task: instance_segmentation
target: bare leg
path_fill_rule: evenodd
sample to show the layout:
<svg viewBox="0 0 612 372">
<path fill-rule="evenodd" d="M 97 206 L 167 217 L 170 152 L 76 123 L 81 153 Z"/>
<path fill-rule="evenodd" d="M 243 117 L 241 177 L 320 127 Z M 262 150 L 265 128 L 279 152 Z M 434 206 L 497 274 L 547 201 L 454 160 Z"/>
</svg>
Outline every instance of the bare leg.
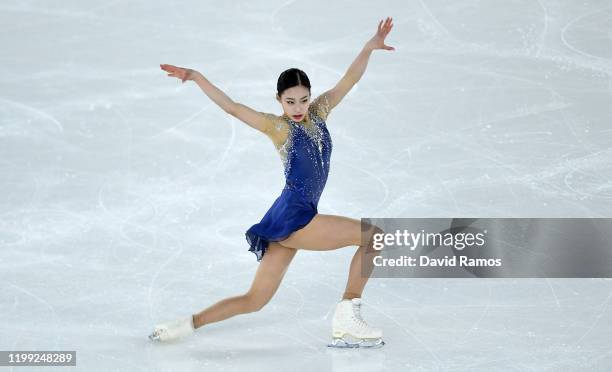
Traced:
<svg viewBox="0 0 612 372">
<path fill-rule="evenodd" d="M 347 284 L 342 299 L 360 298 L 373 269 L 373 258 L 380 253 L 370 246 L 366 245 L 360 245 L 354 255 L 351 262 Z"/>
<path fill-rule="evenodd" d="M 365 286 L 373 269 L 373 258 L 380 253 L 372 248 L 372 234 L 384 232 L 376 226 L 370 226 L 364 237 L 367 242 L 362 245 L 361 221 L 347 217 L 321 214 L 317 214 L 307 226 L 295 232 L 288 238 L 278 243 L 290 248 L 310 250 L 332 250 L 353 245 L 359 246 L 352 259 L 343 299 L 349 299 L 361 296 Z"/>
<path fill-rule="evenodd" d="M 231 317 L 240 314 L 258 311 L 265 306 L 272 297 L 278 288 L 287 269 L 294 256 L 297 251 L 291 248 L 285 247 L 275 242 L 271 242 L 259 265 L 250 289 L 247 293 L 239 296 L 230 297 L 220 301 L 198 313 L 193 315 L 194 327 L 198 328 L 206 324 L 220 321 Z"/>
</svg>

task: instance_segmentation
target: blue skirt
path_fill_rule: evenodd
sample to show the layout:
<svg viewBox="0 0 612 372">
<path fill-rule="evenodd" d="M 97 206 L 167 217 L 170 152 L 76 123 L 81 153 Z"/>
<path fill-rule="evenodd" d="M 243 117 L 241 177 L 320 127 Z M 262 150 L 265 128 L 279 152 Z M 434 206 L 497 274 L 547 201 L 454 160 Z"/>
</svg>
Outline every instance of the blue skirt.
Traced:
<svg viewBox="0 0 612 372">
<path fill-rule="evenodd" d="M 299 193 L 290 189 L 285 188 L 267 212 L 259 223 L 250 227 L 245 234 L 247 242 L 250 246 L 249 251 L 253 252 L 257 257 L 257 261 L 261 260 L 268 246 L 270 241 L 281 241 L 290 236 L 293 232 L 302 228 L 308 224 L 314 217 L 318 213 L 317 206 L 314 202 L 308 200 Z"/>
</svg>

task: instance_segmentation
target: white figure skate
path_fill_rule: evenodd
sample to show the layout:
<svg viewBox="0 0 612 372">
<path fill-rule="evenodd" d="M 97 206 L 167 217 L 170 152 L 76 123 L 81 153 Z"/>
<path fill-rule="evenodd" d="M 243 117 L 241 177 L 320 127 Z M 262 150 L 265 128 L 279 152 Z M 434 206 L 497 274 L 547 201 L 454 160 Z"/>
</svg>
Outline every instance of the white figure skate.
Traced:
<svg viewBox="0 0 612 372">
<path fill-rule="evenodd" d="M 193 323 L 193 317 L 191 316 L 160 324 L 155 326 L 153 333 L 148 336 L 150 340 L 164 342 L 178 339 L 189 335 L 194 333 L 195 329 Z"/>
<path fill-rule="evenodd" d="M 355 298 L 351 300 L 343 300 L 337 305 L 332 322 L 333 339 L 329 347 L 344 348 L 375 348 L 383 346 L 385 344 L 382 338 L 382 330 L 377 328 L 370 327 L 361 317 L 361 298 Z"/>
</svg>

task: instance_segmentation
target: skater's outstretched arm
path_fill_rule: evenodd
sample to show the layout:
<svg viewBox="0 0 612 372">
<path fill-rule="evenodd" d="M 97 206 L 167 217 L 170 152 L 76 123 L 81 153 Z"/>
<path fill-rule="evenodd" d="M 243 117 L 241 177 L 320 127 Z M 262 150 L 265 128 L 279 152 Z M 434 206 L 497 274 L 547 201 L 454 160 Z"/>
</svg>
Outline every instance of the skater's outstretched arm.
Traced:
<svg viewBox="0 0 612 372">
<path fill-rule="evenodd" d="M 383 22 L 382 19 L 379 23 L 376 34 L 366 43 L 359 54 L 350 66 L 345 74 L 335 87 L 324 93 L 326 94 L 329 101 L 330 109 L 336 106 L 360 79 L 365 71 L 372 51 L 377 49 L 388 50 L 395 50 L 395 48 L 385 44 L 385 39 L 393 27 L 392 18 L 388 18 Z"/>
<path fill-rule="evenodd" d="M 242 121 L 252 127 L 264 133 L 268 133 L 272 124 L 263 114 L 252 109 L 240 103 L 235 102 L 222 91 L 205 78 L 201 73 L 195 70 L 166 64 L 160 64 L 161 69 L 168 72 L 168 76 L 180 78 L 184 82 L 190 80 L 195 81 L 205 94 L 222 109 L 226 112 Z"/>
</svg>

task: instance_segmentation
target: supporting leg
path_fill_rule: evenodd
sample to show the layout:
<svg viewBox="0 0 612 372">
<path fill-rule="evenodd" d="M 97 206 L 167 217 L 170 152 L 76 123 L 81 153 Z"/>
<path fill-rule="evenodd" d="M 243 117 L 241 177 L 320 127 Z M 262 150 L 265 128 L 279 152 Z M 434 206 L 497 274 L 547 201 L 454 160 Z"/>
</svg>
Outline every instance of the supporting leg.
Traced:
<svg viewBox="0 0 612 372">
<path fill-rule="evenodd" d="M 374 267 L 373 260 L 380 252 L 374 249 L 373 248 L 373 234 L 383 232 L 379 227 L 373 227 L 363 236 L 368 238 L 368 243 L 359 246 L 354 255 L 351 262 L 346 287 L 342 299 L 346 299 L 361 298 L 365 286 L 371 274 Z"/>
<path fill-rule="evenodd" d="M 317 214 L 310 223 L 303 228 L 295 232 L 288 238 L 280 242 L 284 246 L 298 249 L 313 250 L 331 250 L 349 246 L 359 245 L 359 247 L 355 253 L 351 262 L 347 284 L 343 297 L 344 299 L 360 297 L 373 269 L 373 258 L 380 252 L 373 249 L 373 235 L 384 231 L 378 227 L 371 225 L 367 231 L 361 232 L 361 221 L 347 217 L 331 215 Z M 367 242 L 365 245 L 362 241 L 362 237 Z"/>
</svg>

